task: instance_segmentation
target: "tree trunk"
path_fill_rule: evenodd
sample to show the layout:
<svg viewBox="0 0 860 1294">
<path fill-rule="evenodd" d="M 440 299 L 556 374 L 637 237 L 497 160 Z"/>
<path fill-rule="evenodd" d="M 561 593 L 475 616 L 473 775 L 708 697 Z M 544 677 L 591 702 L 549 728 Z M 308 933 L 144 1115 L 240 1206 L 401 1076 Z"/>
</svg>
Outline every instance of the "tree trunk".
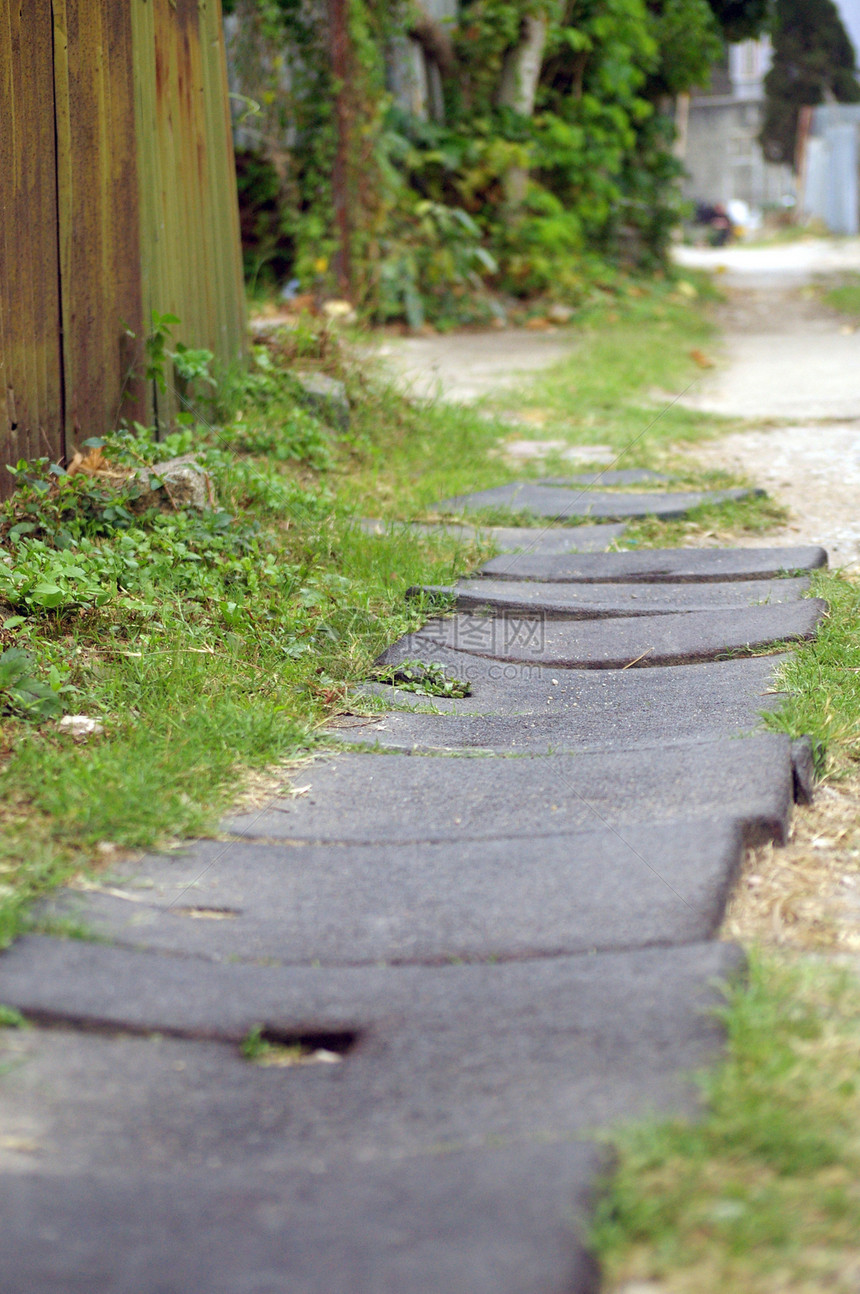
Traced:
<svg viewBox="0 0 860 1294">
<path fill-rule="evenodd" d="M 533 114 L 547 36 L 548 26 L 546 15 L 542 13 L 525 17 L 521 43 L 508 52 L 505 58 L 497 100 L 500 107 L 508 107 L 526 117 Z M 525 200 L 528 182 L 527 168 L 516 166 L 510 168 L 505 178 L 506 202 L 510 210 L 516 210 Z"/>
<path fill-rule="evenodd" d="M 523 38 L 518 46 L 508 52 L 505 58 L 498 98 L 498 106 L 511 108 L 525 116 L 531 116 L 534 110 L 536 94 L 547 36 L 548 24 L 544 13 L 528 16 L 524 21 Z"/>
</svg>

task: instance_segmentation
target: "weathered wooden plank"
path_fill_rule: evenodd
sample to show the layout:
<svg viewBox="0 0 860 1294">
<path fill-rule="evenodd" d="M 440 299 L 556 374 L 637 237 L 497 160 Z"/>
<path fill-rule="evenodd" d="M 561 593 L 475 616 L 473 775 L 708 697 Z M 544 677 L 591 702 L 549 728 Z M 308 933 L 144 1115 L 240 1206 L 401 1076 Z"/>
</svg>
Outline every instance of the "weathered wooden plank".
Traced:
<svg viewBox="0 0 860 1294">
<path fill-rule="evenodd" d="M 67 445 L 116 426 L 120 418 L 144 420 L 156 402 L 141 380 L 144 338 L 151 328 L 151 311 L 176 314 L 182 321 L 180 336 L 188 345 L 209 347 L 223 364 L 235 360 L 244 345 L 244 299 L 220 3 L 216 0 L 55 0 L 28 7 L 17 1 L 0 5 L 0 330 L 0 463 L 44 453 L 60 459 Z M 159 409 L 164 418 L 176 407 L 172 393 Z M 0 495 L 8 491 L 0 472 Z"/>
<path fill-rule="evenodd" d="M 3 468 L 19 458 L 43 455 L 58 459 L 62 454 L 62 400 L 59 331 L 52 35 L 50 6 L 0 5 L 0 190 L 0 498 L 11 492 L 12 478 Z"/>
<path fill-rule="evenodd" d="M 221 364 L 232 363 L 244 350 L 245 313 L 238 217 L 220 3 L 200 0 L 133 0 L 132 11 L 140 170 L 145 312 L 174 313 L 181 321 L 176 333 L 187 345 L 211 349 Z M 174 391 L 155 395 L 159 424 L 172 420 L 179 406 Z M 167 379 L 173 386 L 173 375 L 168 366 Z"/>
<path fill-rule="evenodd" d="M 111 0 L 58 0 L 57 9 L 64 9 L 67 35 L 67 72 L 57 79 L 58 124 L 63 121 L 68 134 L 59 187 L 67 439 L 76 441 L 116 426 L 121 415 L 140 416 L 144 405 L 128 382 L 130 365 L 140 360 L 143 326 L 140 286 L 140 249 L 133 85 L 131 78 L 131 32 L 128 8 Z M 128 329 L 137 334 L 137 344 L 129 345 Z"/>
</svg>

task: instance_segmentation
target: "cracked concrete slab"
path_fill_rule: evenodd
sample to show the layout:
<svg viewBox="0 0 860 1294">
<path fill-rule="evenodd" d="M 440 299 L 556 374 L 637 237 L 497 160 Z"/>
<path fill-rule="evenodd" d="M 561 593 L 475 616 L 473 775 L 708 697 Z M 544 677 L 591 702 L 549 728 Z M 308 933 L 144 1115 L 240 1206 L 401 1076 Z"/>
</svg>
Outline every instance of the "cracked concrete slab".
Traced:
<svg viewBox="0 0 860 1294">
<path fill-rule="evenodd" d="M 770 580 L 827 566 L 827 552 L 819 546 L 792 547 L 725 549 L 680 549 L 625 551 L 575 558 L 553 555 L 535 550 L 491 559 L 481 569 L 481 574 L 500 580 L 532 580 L 548 582 L 610 583 L 631 581 L 672 583 Z"/>
<path fill-rule="evenodd" d="M 94 934 L 134 948 L 180 952 L 213 959 L 335 965 L 505 959 L 696 942 L 709 938 L 718 924 L 742 850 L 740 827 L 728 819 L 629 826 L 510 842 L 502 840 L 396 845 L 279 846 L 201 841 L 179 856 L 150 855 L 93 890 L 61 890 L 38 908 L 39 918 L 70 920 Z"/>
<path fill-rule="evenodd" d="M 605 1122 L 648 1109 L 693 1113 L 699 1102 L 690 1073 L 718 1053 L 723 1032 L 709 1011 L 721 998 L 714 981 L 738 973 L 740 950 L 718 942 L 491 964 L 350 969 L 229 964 L 30 936 L 0 956 L 0 999 L 46 1027 L 0 1034 L 0 1062 L 7 1064 L 0 1121 L 0 1163 L 5 1170 L 34 1168 L 34 1159 L 15 1145 L 24 1132 L 42 1171 L 69 1174 L 114 1172 L 120 1163 L 146 1173 L 235 1168 L 268 1173 L 425 1153 L 444 1146 L 470 1148 L 563 1141 Z M 337 1063 L 293 1064 L 290 1068 L 249 1063 L 239 1044 L 257 1026 L 276 1039 L 350 1037 L 356 1041 Z"/>
<path fill-rule="evenodd" d="M 770 732 L 750 737 L 661 748 L 543 756 L 466 758 L 347 753 L 322 760 L 302 773 L 306 787 L 301 795 L 272 800 L 264 809 L 226 819 L 223 830 L 249 838 L 404 843 L 416 840 L 514 839 L 607 825 L 699 817 L 729 816 L 742 822 L 747 843 L 785 838 L 793 796 L 789 738 Z"/>
<path fill-rule="evenodd" d="M 717 608 L 741 608 L 799 601 L 811 587 L 808 577 L 697 583 L 572 583 L 502 580 L 488 578 L 459 580 L 454 586 L 414 586 L 407 591 L 407 596 L 429 595 L 451 599 L 458 610 L 474 612 L 489 611 L 582 620 L 701 611 Z"/>
<path fill-rule="evenodd" d="M 765 492 L 752 489 L 735 489 L 646 494 L 599 492 L 583 487 L 569 489 L 530 483 L 514 483 L 447 499 L 435 505 L 434 510 L 443 513 L 473 512 L 486 508 L 496 508 L 559 520 L 581 517 L 620 521 L 640 517 L 681 518 L 700 506 L 747 499 Z"/>
<path fill-rule="evenodd" d="M 486 616 L 459 614 L 431 619 L 416 633 L 404 636 L 381 654 L 376 663 L 381 666 L 417 660 L 434 660 L 436 648 L 518 664 L 583 669 L 625 669 L 710 661 L 787 642 L 812 639 L 828 606 L 823 600 L 806 598 L 794 603 L 589 621 L 512 616 Z"/>
<path fill-rule="evenodd" d="M 425 655 L 444 669 L 447 676 L 468 683 L 470 695 L 460 698 L 422 695 L 379 683 L 363 685 L 359 692 L 373 695 L 400 709 L 396 715 L 342 716 L 329 725 L 333 734 L 342 739 L 354 726 L 356 734 L 382 721 L 394 733 L 407 718 L 423 719 L 415 707 L 453 717 L 520 717 L 545 722 L 547 739 L 575 741 L 579 750 L 654 745 L 727 736 L 757 728 L 762 710 L 776 709 L 784 699 L 775 678 L 787 655 L 764 656 L 691 665 L 655 666 L 647 670 L 566 670 L 498 662 L 437 646 Z M 515 734 L 517 740 L 528 741 L 528 727 L 524 724 Z"/>
</svg>

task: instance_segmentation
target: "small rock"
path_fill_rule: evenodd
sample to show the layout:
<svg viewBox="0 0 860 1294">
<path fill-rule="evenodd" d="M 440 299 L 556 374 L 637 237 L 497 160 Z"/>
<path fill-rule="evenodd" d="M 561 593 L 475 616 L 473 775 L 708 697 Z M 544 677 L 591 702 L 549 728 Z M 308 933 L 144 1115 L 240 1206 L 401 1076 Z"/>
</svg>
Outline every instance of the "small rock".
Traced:
<svg viewBox="0 0 860 1294">
<path fill-rule="evenodd" d="M 58 722 L 58 728 L 62 731 L 69 733 L 76 738 L 85 738 L 100 734 L 105 730 L 102 722 L 85 715 L 65 715 Z"/>
<path fill-rule="evenodd" d="M 191 453 L 174 459 L 161 462 L 140 470 L 132 480 L 141 488 L 133 502 L 134 511 L 144 511 L 153 507 L 165 510 L 179 510 L 191 508 L 203 511 L 215 506 L 215 495 L 211 478 Z"/>
<path fill-rule="evenodd" d="M 323 315 L 329 320 L 349 324 L 357 323 L 357 314 L 350 302 L 343 300 L 330 300 L 323 303 L 322 308 Z"/>
<path fill-rule="evenodd" d="M 304 404 L 331 425 L 344 432 L 349 428 L 351 414 L 351 410 L 344 383 L 323 374 L 313 373 L 296 373 L 294 375 L 302 391 L 302 396 Z"/>
<path fill-rule="evenodd" d="M 555 324 L 563 325 L 569 323 L 575 313 L 572 307 L 559 303 L 555 303 L 549 307 L 546 313 L 548 320 Z"/>
</svg>

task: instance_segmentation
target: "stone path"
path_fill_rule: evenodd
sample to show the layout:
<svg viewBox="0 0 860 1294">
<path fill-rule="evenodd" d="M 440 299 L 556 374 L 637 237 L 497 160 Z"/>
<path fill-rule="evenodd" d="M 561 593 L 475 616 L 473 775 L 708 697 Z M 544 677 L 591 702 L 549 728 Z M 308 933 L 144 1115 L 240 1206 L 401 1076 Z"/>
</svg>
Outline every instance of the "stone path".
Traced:
<svg viewBox="0 0 860 1294">
<path fill-rule="evenodd" d="M 209 1294 L 584 1294 L 600 1284 L 579 1232 L 609 1159 L 593 1131 L 648 1112 L 696 1115 L 692 1071 L 719 1056 L 718 981 L 743 970 L 740 950 L 713 940 L 746 844 L 784 840 L 794 799 L 809 792 L 809 749 L 761 728 L 760 713 L 779 703 L 776 674 L 785 654 L 750 654 L 813 635 L 824 605 L 807 597 L 808 572 L 827 560 L 821 549 L 603 554 L 620 526 L 499 533 L 500 556 L 451 592 L 470 613 L 434 619 L 383 653 L 391 682 L 365 685 L 393 707 L 381 717 L 343 716 L 333 738 L 385 747 L 381 753 L 346 748 L 312 763 L 288 794 L 224 823 L 224 839 L 193 842 L 177 854 L 153 856 L 51 898 L 43 914 L 86 928 L 90 941 L 26 936 L 0 957 L 0 1001 L 23 1012 L 33 1027 L 1 1033 L 0 1266 L 4 1294 L 87 1290 L 145 1294 L 204 1289 Z M 440 665 L 467 686 L 459 698 L 404 692 L 404 660 Z M 543 488 L 562 511 L 592 483 Z M 638 515 L 637 495 L 618 491 L 605 515 Z M 668 515 L 690 502 L 661 492 Z"/>
</svg>

